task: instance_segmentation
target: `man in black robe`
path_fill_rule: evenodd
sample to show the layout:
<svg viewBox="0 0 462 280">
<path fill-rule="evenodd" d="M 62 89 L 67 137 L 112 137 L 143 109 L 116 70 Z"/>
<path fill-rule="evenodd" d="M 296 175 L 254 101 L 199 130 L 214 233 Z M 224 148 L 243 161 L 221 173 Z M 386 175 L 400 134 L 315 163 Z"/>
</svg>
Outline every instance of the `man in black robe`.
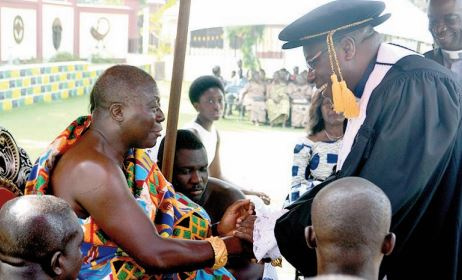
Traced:
<svg viewBox="0 0 462 280">
<path fill-rule="evenodd" d="M 390 15 L 381 15 L 385 7 L 383 2 L 353 0 L 331 2 L 312 11 L 288 26 L 279 35 L 279 39 L 286 41 L 283 48 L 288 49 L 303 46 L 304 54 L 318 88 L 327 84 L 326 96 L 333 96 L 335 110 L 345 113 L 349 118 L 335 176 L 328 181 L 347 176 L 363 177 L 380 187 L 390 199 L 393 213 L 391 230 L 397 237 L 395 251 L 382 262 L 381 276 L 387 275 L 388 279 L 462 279 L 462 117 L 461 98 L 462 88 L 447 69 L 436 63 L 399 46 L 383 43 L 382 38 L 373 28 L 387 19 Z M 310 209 L 314 195 L 326 184 L 318 186 L 290 206 L 290 211 L 276 221 L 275 233 L 279 248 L 284 257 L 306 276 L 316 275 L 316 253 L 307 247 L 303 233 L 306 226 L 311 224 Z"/>
</svg>

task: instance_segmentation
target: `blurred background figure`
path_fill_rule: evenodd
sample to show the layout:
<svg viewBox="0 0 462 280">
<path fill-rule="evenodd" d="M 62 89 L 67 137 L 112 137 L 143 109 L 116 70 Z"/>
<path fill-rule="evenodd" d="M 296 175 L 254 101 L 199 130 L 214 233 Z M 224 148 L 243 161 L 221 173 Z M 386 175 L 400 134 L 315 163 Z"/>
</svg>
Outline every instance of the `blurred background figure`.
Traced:
<svg viewBox="0 0 462 280">
<path fill-rule="evenodd" d="M 249 82 L 243 90 L 240 97 L 241 111 L 250 111 L 250 119 L 253 124 L 258 125 L 266 123 L 266 86 L 263 80 L 261 79 L 260 72 L 256 71 L 252 71 L 252 76 Z"/>
<path fill-rule="evenodd" d="M 283 69 L 274 73 L 272 82 L 267 88 L 267 101 L 266 101 L 269 123 L 271 126 L 282 125 L 284 128 L 289 117 L 290 105 L 289 97 L 287 93 L 288 90 L 287 85 L 288 72 Z"/>
<path fill-rule="evenodd" d="M 312 96 L 314 92 L 314 85 L 307 82 L 307 75 L 301 74 L 297 75 L 294 81 L 289 82 L 288 88 L 288 92 L 291 103 L 291 111 L 290 118 L 292 127 L 306 127 L 309 119 L 309 115 L 308 113 L 311 101 Z"/>
</svg>

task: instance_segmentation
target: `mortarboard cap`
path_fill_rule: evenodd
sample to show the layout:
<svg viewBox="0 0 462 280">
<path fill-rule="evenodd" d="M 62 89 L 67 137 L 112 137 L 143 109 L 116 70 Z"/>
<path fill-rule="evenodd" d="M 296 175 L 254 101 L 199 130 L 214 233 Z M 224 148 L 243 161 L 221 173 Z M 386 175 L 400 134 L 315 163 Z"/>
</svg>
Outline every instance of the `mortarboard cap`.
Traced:
<svg viewBox="0 0 462 280">
<path fill-rule="evenodd" d="M 390 14 L 381 15 L 385 8 L 385 4 L 380 1 L 356 0 L 338 0 L 330 2 L 311 11 L 284 28 L 279 35 L 279 39 L 287 42 L 281 47 L 284 49 L 290 49 L 298 47 L 320 40 L 324 40 L 329 32 L 335 31 L 335 36 L 340 36 L 365 26 L 370 25 L 375 26 L 381 24 L 389 18 Z"/>
</svg>

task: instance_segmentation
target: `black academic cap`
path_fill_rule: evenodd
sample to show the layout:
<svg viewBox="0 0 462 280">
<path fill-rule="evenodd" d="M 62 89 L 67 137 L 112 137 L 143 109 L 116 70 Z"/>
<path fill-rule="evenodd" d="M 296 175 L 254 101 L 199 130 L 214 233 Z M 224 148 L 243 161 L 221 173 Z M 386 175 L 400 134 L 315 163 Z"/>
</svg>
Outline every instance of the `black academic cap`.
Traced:
<svg viewBox="0 0 462 280">
<path fill-rule="evenodd" d="M 294 48 L 314 42 L 326 38 L 327 33 L 336 29 L 335 36 L 345 34 L 365 26 L 370 25 L 375 26 L 381 24 L 389 18 L 390 14 L 379 15 L 385 10 L 385 4 L 380 1 L 356 0 L 339 0 L 330 2 L 315 9 L 306 14 L 289 25 L 282 30 L 279 35 L 279 39 L 286 42 L 281 48 L 288 49 Z"/>
</svg>

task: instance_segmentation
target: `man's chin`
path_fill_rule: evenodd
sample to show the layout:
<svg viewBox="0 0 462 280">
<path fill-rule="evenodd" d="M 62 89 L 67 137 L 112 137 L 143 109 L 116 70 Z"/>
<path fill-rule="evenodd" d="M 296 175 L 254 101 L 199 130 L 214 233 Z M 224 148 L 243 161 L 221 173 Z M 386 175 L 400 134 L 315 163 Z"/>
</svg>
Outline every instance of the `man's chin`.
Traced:
<svg viewBox="0 0 462 280">
<path fill-rule="evenodd" d="M 191 192 L 189 196 L 194 202 L 198 203 L 198 202 L 201 198 L 203 194 L 203 191 L 197 191 L 195 192 Z"/>
</svg>

